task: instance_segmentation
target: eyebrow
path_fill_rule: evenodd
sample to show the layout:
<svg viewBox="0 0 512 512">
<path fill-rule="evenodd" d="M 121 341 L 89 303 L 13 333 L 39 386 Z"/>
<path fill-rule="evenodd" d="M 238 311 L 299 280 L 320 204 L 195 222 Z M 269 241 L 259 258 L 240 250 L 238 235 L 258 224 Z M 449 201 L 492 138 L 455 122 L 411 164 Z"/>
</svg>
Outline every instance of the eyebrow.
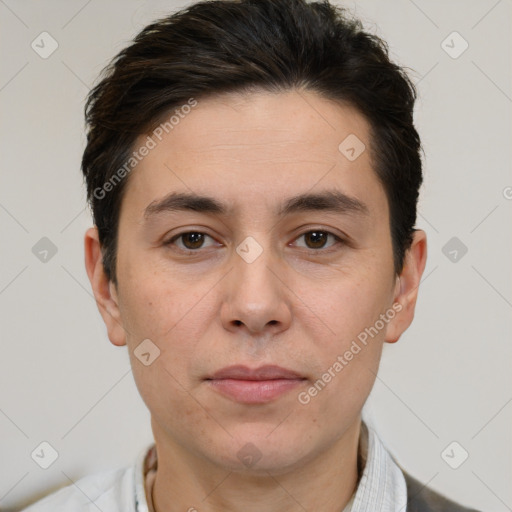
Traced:
<svg viewBox="0 0 512 512">
<path fill-rule="evenodd" d="M 364 215 L 369 215 L 369 209 L 363 202 L 356 198 L 335 190 L 327 190 L 316 193 L 303 193 L 287 199 L 276 212 L 277 216 L 282 217 L 293 213 L 315 211 L 323 211 L 341 214 L 349 214 L 354 213 Z M 158 214 L 175 211 L 192 211 L 220 215 L 229 215 L 233 213 L 233 208 L 215 198 L 191 193 L 182 193 L 172 192 L 159 201 L 154 201 L 148 205 L 144 211 L 144 218 L 148 219 Z"/>
</svg>

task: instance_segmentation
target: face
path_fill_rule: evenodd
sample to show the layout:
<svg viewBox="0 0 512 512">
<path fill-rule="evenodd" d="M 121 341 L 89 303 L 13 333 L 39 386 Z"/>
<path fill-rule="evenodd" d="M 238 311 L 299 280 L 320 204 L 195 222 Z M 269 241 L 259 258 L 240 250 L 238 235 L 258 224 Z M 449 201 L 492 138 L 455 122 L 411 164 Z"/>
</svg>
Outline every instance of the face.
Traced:
<svg viewBox="0 0 512 512">
<path fill-rule="evenodd" d="M 111 341 L 117 345 L 127 344 L 137 386 L 152 416 L 152 425 L 157 443 L 179 447 L 214 464 L 239 471 L 248 466 L 245 455 L 259 460 L 254 469 L 277 472 L 297 467 L 335 444 L 359 419 L 360 412 L 374 382 L 384 341 L 396 341 L 411 319 L 400 281 L 394 273 L 387 198 L 371 166 L 369 128 L 363 117 L 351 107 L 333 103 L 311 92 L 275 93 L 228 94 L 201 101 L 158 141 L 131 173 L 123 199 L 118 236 L 117 269 L 118 286 L 108 285 L 110 297 L 101 308 Z M 367 147 L 357 158 L 341 144 L 351 134 Z M 145 365 L 139 359 L 140 351 L 148 353 Z M 134 146 L 142 146 L 148 137 L 144 134 Z"/>
</svg>

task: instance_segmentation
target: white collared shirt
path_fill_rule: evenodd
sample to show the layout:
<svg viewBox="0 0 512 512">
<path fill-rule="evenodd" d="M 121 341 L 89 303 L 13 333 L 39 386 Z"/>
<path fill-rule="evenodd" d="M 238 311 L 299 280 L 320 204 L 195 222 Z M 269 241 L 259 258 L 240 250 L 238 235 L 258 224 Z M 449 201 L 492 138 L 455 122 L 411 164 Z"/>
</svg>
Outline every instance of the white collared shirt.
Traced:
<svg viewBox="0 0 512 512">
<path fill-rule="evenodd" d="M 363 422 L 361 430 L 363 457 L 366 452 L 366 461 L 363 473 L 354 497 L 352 508 L 342 512 L 406 512 L 407 496 L 407 491 L 405 479 L 402 471 L 398 466 L 379 438 L 375 431 Z M 367 447 L 363 446 L 367 441 Z"/>
<path fill-rule="evenodd" d="M 103 512 L 150 512 L 146 496 L 144 470 L 147 455 L 154 446 L 154 442 L 141 449 L 133 466 L 85 476 L 74 484 L 61 489 L 26 508 L 21 512 L 53 512 L 61 510 L 68 512 L 95 512 L 99 509 Z M 362 422 L 361 437 L 359 448 L 365 462 L 362 476 L 355 492 L 343 512 L 406 512 L 407 493 L 404 475 L 373 429 Z"/>
</svg>

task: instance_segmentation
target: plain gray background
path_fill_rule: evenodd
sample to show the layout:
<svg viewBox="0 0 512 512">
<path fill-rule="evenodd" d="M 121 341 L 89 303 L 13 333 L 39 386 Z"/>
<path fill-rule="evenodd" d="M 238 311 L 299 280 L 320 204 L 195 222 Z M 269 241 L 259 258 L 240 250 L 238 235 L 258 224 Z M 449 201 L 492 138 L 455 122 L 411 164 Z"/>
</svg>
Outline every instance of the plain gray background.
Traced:
<svg viewBox="0 0 512 512">
<path fill-rule="evenodd" d="M 353 8 L 368 30 L 387 40 L 393 60 L 408 67 L 420 93 L 415 118 L 426 151 L 425 178 L 419 208 L 418 226 L 428 233 L 429 259 L 420 291 L 415 322 L 397 344 L 385 346 L 380 372 L 364 413 L 398 462 L 421 481 L 459 501 L 486 511 L 512 511 L 512 347 L 509 339 L 512 325 L 512 284 L 511 61 L 511 0 L 443 1 L 369 0 L 338 3 Z M 111 346 L 94 301 L 83 263 L 83 233 L 91 225 L 79 165 L 84 146 L 83 107 L 85 96 L 102 68 L 146 23 L 188 4 L 169 1 L 26 1 L 0 0 L 0 122 L 1 165 L 0 216 L 2 241 L 0 291 L 2 330 L 0 366 L 0 509 L 17 510 L 84 475 L 131 464 L 138 452 L 152 440 L 148 413 L 135 387 L 125 347 Z M 30 454 L 45 440 L 60 454 L 48 470 L 37 466 Z M 31 48 L 45 31 L 58 43 L 58 49 L 45 60 Z M 58 251 L 45 262 L 38 260 L 32 249 L 43 236 L 49 238 Z M 440 455 L 453 440 L 458 443 L 450 458 L 457 461 L 465 449 L 470 457 L 457 469 L 452 469 Z"/>
</svg>

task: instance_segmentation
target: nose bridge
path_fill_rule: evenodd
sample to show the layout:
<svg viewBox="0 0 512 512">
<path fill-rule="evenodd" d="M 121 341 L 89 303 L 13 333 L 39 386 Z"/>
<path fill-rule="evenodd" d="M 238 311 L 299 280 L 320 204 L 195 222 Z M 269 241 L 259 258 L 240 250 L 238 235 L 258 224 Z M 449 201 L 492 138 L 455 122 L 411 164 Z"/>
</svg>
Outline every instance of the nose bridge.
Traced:
<svg viewBox="0 0 512 512">
<path fill-rule="evenodd" d="M 272 249 L 269 235 L 257 234 L 258 235 L 247 236 L 236 248 L 236 255 L 234 255 L 234 263 L 235 267 L 234 272 L 237 283 L 236 291 L 238 297 L 245 297 L 246 301 L 256 303 L 271 300 L 275 300 L 274 296 L 279 295 L 279 292 L 275 275 L 276 269 L 271 270 L 272 266 L 276 266 L 277 259 L 272 253 Z"/>
<path fill-rule="evenodd" d="M 223 321 L 227 327 L 244 325 L 252 332 L 261 331 L 274 325 L 274 329 L 285 328 L 290 320 L 290 313 L 287 301 L 286 285 L 276 276 L 282 271 L 277 257 L 273 254 L 269 234 L 258 234 L 248 236 L 239 243 L 233 254 L 233 271 L 231 272 L 229 291 L 225 298 L 225 303 L 223 309 Z"/>
</svg>

